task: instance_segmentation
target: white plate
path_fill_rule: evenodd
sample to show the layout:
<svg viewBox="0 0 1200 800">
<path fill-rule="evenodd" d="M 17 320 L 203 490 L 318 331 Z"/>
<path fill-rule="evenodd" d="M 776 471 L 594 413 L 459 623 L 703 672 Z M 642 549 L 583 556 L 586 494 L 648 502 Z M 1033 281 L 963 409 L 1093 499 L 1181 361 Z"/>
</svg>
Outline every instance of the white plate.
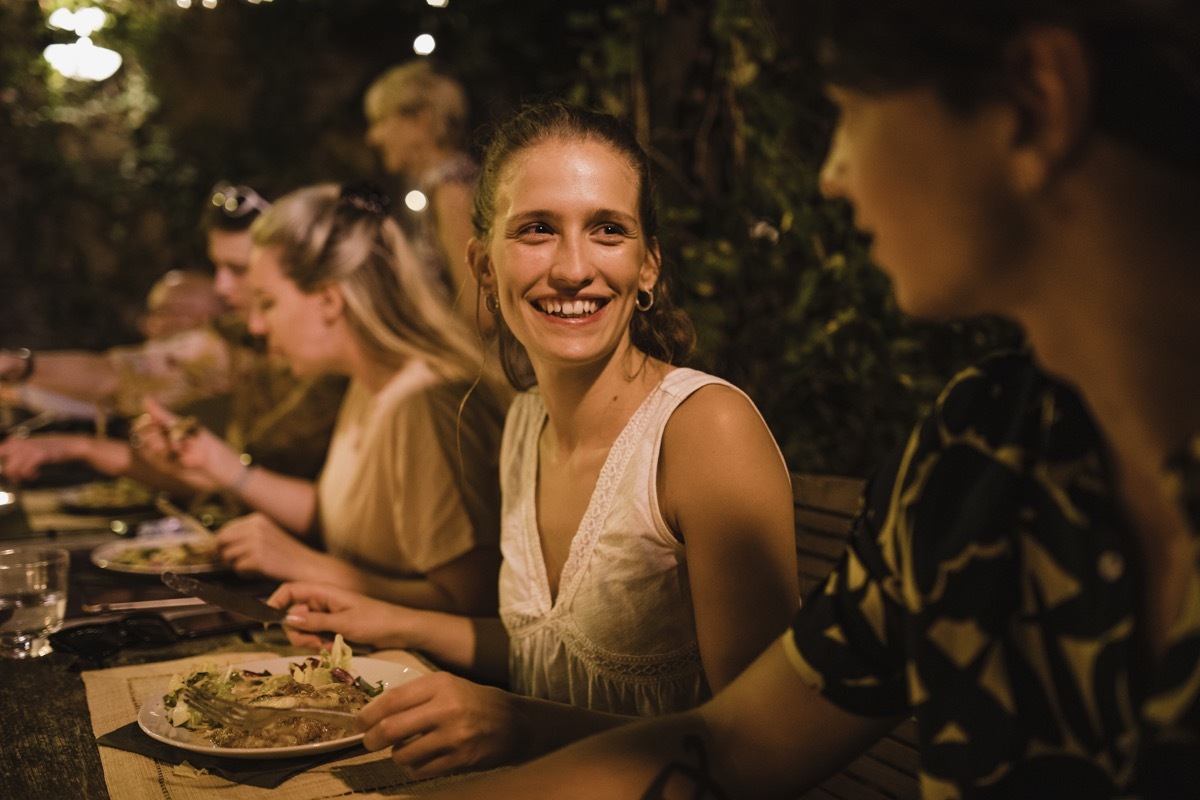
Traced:
<svg viewBox="0 0 1200 800">
<path fill-rule="evenodd" d="M 134 537 L 136 538 L 108 542 L 93 549 L 91 553 L 91 562 L 102 569 L 128 573 L 157 575 L 169 571 L 181 574 L 194 573 L 207 573 L 225 569 L 225 565 L 215 558 L 208 562 L 184 565 L 162 564 L 158 565 L 122 563 L 116 560 L 121 555 L 131 550 L 152 547 L 168 547 L 182 544 L 186 542 L 205 542 L 209 535 L 199 533 L 185 532 L 181 533 Z"/>
<path fill-rule="evenodd" d="M 64 489 L 59 492 L 58 501 L 60 510 L 66 513 L 80 515 L 101 516 L 147 512 L 154 509 L 154 501 L 148 490 L 127 489 L 124 495 L 120 494 L 117 482 L 97 482 Z M 111 493 L 111 499 L 106 493 Z"/>
<path fill-rule="evenodd" d="M 287 758 L 314 755 L 350 747 L 361 741 L 362 733 L 331 741 L 274 748 L 237 748 L 217 747 L 198 734 L 170 723 L 163 701 L 168 679 L 164 679 L 161 689 L 147 699 L 142 706 L 138 718 L 138 725 L 146 734 L 163 743 L 201 754 L 237 758 Z M 411 667 L 388 661 L 363 657 L 353 657 L 349 671 L 372 684 L 383 681 L 385 689 L 405 683 L 424 674 Z M 252 670 L 258 672 L 268 670 L 275 674 L 286 674 L 289 665 L 303 660 L 303 655 L 234 664 L 235 668 Z"/>
</svg>

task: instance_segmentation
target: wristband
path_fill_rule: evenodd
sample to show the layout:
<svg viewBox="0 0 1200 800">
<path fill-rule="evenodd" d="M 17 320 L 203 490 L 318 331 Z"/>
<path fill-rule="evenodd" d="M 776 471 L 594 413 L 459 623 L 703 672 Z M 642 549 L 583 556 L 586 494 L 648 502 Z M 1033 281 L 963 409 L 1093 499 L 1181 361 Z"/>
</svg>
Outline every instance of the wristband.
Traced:
<svg viewBox="0 0 1200 800">
<path fill-rule="evenodd" d="M 24 381 L 32 376 L 34 369 L 34 358 L 33 351 L 28 348 L 20 348 L 9 352 L 15 357 L 24 362 L 23 371 L 16 378 L 17 381 Z"/>
<path fill-rule="evenodd" d="M 243 465 L 243 469 L 235 480 L 228 488 L 232 492 L 238 495 L 241 495 L 251 475 L 253 469 L 252 464 L 252 457 L 248 454 L 244 453 L 238 458 Z"/>
</svg>

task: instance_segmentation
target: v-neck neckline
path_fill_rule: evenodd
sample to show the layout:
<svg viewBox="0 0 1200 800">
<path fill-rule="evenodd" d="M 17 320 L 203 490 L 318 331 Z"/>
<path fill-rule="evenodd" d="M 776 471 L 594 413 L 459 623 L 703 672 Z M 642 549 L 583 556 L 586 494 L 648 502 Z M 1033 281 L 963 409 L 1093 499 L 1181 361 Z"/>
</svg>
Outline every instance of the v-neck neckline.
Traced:
<svg viewBox="0 0 1200 800">
<path fill-rule="evenodd" d="M 548 571 L 538 517 L 538 499 L 541 457 L 537 443 L 548 421 L 548 416 L 543 401 L 541 413 L 535 422 L 536 434 L 532 436 L 533 456 L 526 461 L 525 485 L 532 488 L 532 496 L 527 506 L 525 527 L 530 552 L 535 555 L 539 602 L 548 612 L 561 607 L 573 595 L 600 534 L 602 524 L 608 512 L 614 494 L 602 490 L 616 483 L 623 474 L 639 442 L 653 403 L 662 397 L 664 386 L 682 370 L 672 369 L 647 393 L 610 447 L 600 471 L 579 524 L 572 536 L 567 555 L 559 574 L 557 594 L 551 592 Z"/>
</svg>

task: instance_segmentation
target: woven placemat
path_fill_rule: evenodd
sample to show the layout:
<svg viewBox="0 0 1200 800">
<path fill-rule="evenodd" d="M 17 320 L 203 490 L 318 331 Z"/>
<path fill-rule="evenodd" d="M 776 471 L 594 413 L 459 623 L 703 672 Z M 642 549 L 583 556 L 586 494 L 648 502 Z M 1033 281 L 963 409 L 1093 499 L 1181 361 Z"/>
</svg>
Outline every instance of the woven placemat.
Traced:
<svg viewBox="0 0 1200 800">
<path fill-rule="evenodd" d="M 416 782 L 389 759 L 387 750 L 371 754 L 359 747 L 310 759 L 278 761 L 212 758 L 170 747 L 150 738 L 137 728 L 136 719 L 143 701 L 164 689 L 171 675 L 186 672 L 200 663 L 227 664 L 279 656 L 276 651 L 212 653 L 180 660 L 86 672 L 82 673 L 94 733 L 101 745 L 99 751 L 108 790 L 113 800 L 187 800 L 213 797 L 216 789 L 225 800 L 250 800 L 263 797 L 264 789 L 271 788 L 271 797 L 283 800 L 320 800 L 351 795 L 369 796 L 378 793 L 390 797 L 417 796 L 462 778 L 450 778 Z M 369 656 L 402 663 L 427 672 L 426 662 L 405 651 L 382 651 Z M 179 766 L 185 761 L 192 768 L 208 768 L 207 775 Z"/>
</svg>

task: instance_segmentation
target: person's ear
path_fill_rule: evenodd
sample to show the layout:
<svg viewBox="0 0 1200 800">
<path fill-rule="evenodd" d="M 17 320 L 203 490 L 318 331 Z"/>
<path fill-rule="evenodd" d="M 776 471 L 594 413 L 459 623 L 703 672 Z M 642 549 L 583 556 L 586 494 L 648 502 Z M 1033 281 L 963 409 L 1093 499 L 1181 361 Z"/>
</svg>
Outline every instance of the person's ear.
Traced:
<svg viewBox="0 0 1200 800">
<path fill-rule="evenodd" d="M 484 294 L 496 294 L 495 276 L 490 257 L 485 243 L 473 236 L 468 240 L 466 256 L 468 267 Z"/>
<path fill-rule="evenodd" d="M 661 252 L 657 239 L 651 239 L 646 255 L 642 263 L 639 274 L 639 289 L 646 291 L 652 291 L 657 284 L 661 273 Z"/>
<path fill-rule="evenodd" d="M 342 317 L 345 306 L 345 300 L 340 286 L 336 283 L 331 283 L 317 289 L 318 305 L 323 322 L 327 325 L 331 325 Z"/>
<path fill-rule="evenodd" d="M 1017 117 L 1012 145 L 1011 179 L 1016 189 L 1023 193 L 1039 191 L 1062 168 L 1068 165 L 1083 140 L 1092 106 L 1092 74 L 1086 49 L 1075 32 L 1060 27 L 1042 26 L 1023 31 L 1011 41 L 1006 52 L 1006 68 L 1011 101 L 1016 109 Z"/>
</svg>

